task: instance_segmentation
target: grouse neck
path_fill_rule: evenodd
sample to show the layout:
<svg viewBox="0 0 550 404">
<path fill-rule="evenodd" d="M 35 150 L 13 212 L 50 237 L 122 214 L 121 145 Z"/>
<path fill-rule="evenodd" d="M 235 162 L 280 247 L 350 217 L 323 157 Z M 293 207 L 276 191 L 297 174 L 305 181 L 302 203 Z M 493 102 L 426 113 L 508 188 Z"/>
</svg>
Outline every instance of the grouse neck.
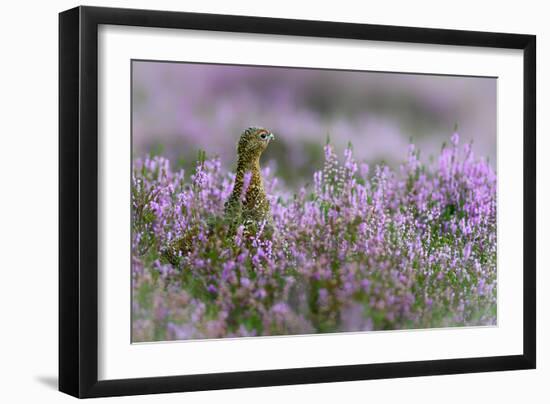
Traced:
<svg viewBox="0 0 550 404">
<path fill-rule="evenodd" d="M 237 170 L 237 176 L 241 176 L 244 177 L 244 173 L 251 172 L 252 176 L 259 175 L 261 171 L 260 166 L 260 156 L 258 156 L 248 160 L 239 159 Z"/>
<path fill-rule="evenodd" d="M 233 190 L 234 195 L 240 195 L 242 191 L 244 179 L 246 173 L 250 172 L 251 174 L 250 183 L 261 183 L 261 172 L 259 159 L 260 155 L 251 159 L 245 160 L 243 158 L 239 158 L 236 173 L 235 185 Z"/>
</svg>

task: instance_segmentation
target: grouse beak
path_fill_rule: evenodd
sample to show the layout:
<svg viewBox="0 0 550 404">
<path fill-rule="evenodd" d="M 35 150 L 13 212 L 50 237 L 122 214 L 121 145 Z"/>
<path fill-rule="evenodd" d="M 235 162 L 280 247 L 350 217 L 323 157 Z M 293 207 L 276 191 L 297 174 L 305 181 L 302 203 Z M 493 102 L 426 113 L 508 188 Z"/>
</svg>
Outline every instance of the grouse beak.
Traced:
<svg viewBox="0 0 550 404">
<path fill-rule="evenodd" d="M 275 137 L 273 133 L 269 133 L 269 136 L 268 134 L 267 139 L 271 140 L 270 141 L 275 139 Z"/>
</svg>

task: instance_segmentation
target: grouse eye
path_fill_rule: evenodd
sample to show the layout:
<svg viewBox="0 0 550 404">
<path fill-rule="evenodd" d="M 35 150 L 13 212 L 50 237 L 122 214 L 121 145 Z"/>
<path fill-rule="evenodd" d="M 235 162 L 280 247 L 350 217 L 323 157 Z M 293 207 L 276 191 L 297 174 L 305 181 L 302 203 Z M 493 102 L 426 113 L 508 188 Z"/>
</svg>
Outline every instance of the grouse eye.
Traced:
<svg viewBox="0 0 550 404">
<path fill-rule="evenodd" d="M 265 132 L 261 134 L 261 138 L 264 139 L 268 136 L 267 135 Z"/>
</svg>

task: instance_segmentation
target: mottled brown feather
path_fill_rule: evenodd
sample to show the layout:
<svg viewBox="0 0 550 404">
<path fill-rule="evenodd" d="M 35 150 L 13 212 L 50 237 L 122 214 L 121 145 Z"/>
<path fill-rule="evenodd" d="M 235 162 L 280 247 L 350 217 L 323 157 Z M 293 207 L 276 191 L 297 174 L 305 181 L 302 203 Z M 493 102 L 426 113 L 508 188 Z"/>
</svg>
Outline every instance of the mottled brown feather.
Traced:
<svg viewBox="0 0 550 404">
<path fill-rule="evenodd" d="M 238 226 L 245 225 L 245 234 L 249 235 L 253 234 L 262 222 L 266 222 L 265 232 L 273 225 L 270 204 L 265 192 L 261 173 L 260 160 L 261 155 L 266 149 L 270 141 L 274 138 L 273 134 L 264 128 L 250 127 L 241 134 L 237 146 L 237 165 L 235 181 L 232 192 L 224 206 L 224 220 L 228 226 L 228 235 L 234 235 Z M 162 258 L 176 266 L 179 261 L 180 257 L 187 254 L 192 249 L 192 235 L 187 233 L 163 249 Z M 246 174 L 250 172 L 250 181 L 245 190 L 244 183 Z"/>
</svg>

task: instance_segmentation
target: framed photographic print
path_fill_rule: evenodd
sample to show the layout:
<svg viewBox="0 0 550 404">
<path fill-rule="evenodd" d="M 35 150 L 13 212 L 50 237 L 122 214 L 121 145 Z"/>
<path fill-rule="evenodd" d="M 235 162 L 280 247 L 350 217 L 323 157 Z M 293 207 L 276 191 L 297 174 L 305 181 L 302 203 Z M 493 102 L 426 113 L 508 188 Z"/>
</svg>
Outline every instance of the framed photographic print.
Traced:
<svg viewBox="0 0 550 404">
<path fill-rule="evenodd" d="M 173 12 L 80 7 L 60 13 L 60 262 L 59 389 L 78 398 L 535 368 L 535 161 L 536 39 L 526 35 Z"/>
</svg>

